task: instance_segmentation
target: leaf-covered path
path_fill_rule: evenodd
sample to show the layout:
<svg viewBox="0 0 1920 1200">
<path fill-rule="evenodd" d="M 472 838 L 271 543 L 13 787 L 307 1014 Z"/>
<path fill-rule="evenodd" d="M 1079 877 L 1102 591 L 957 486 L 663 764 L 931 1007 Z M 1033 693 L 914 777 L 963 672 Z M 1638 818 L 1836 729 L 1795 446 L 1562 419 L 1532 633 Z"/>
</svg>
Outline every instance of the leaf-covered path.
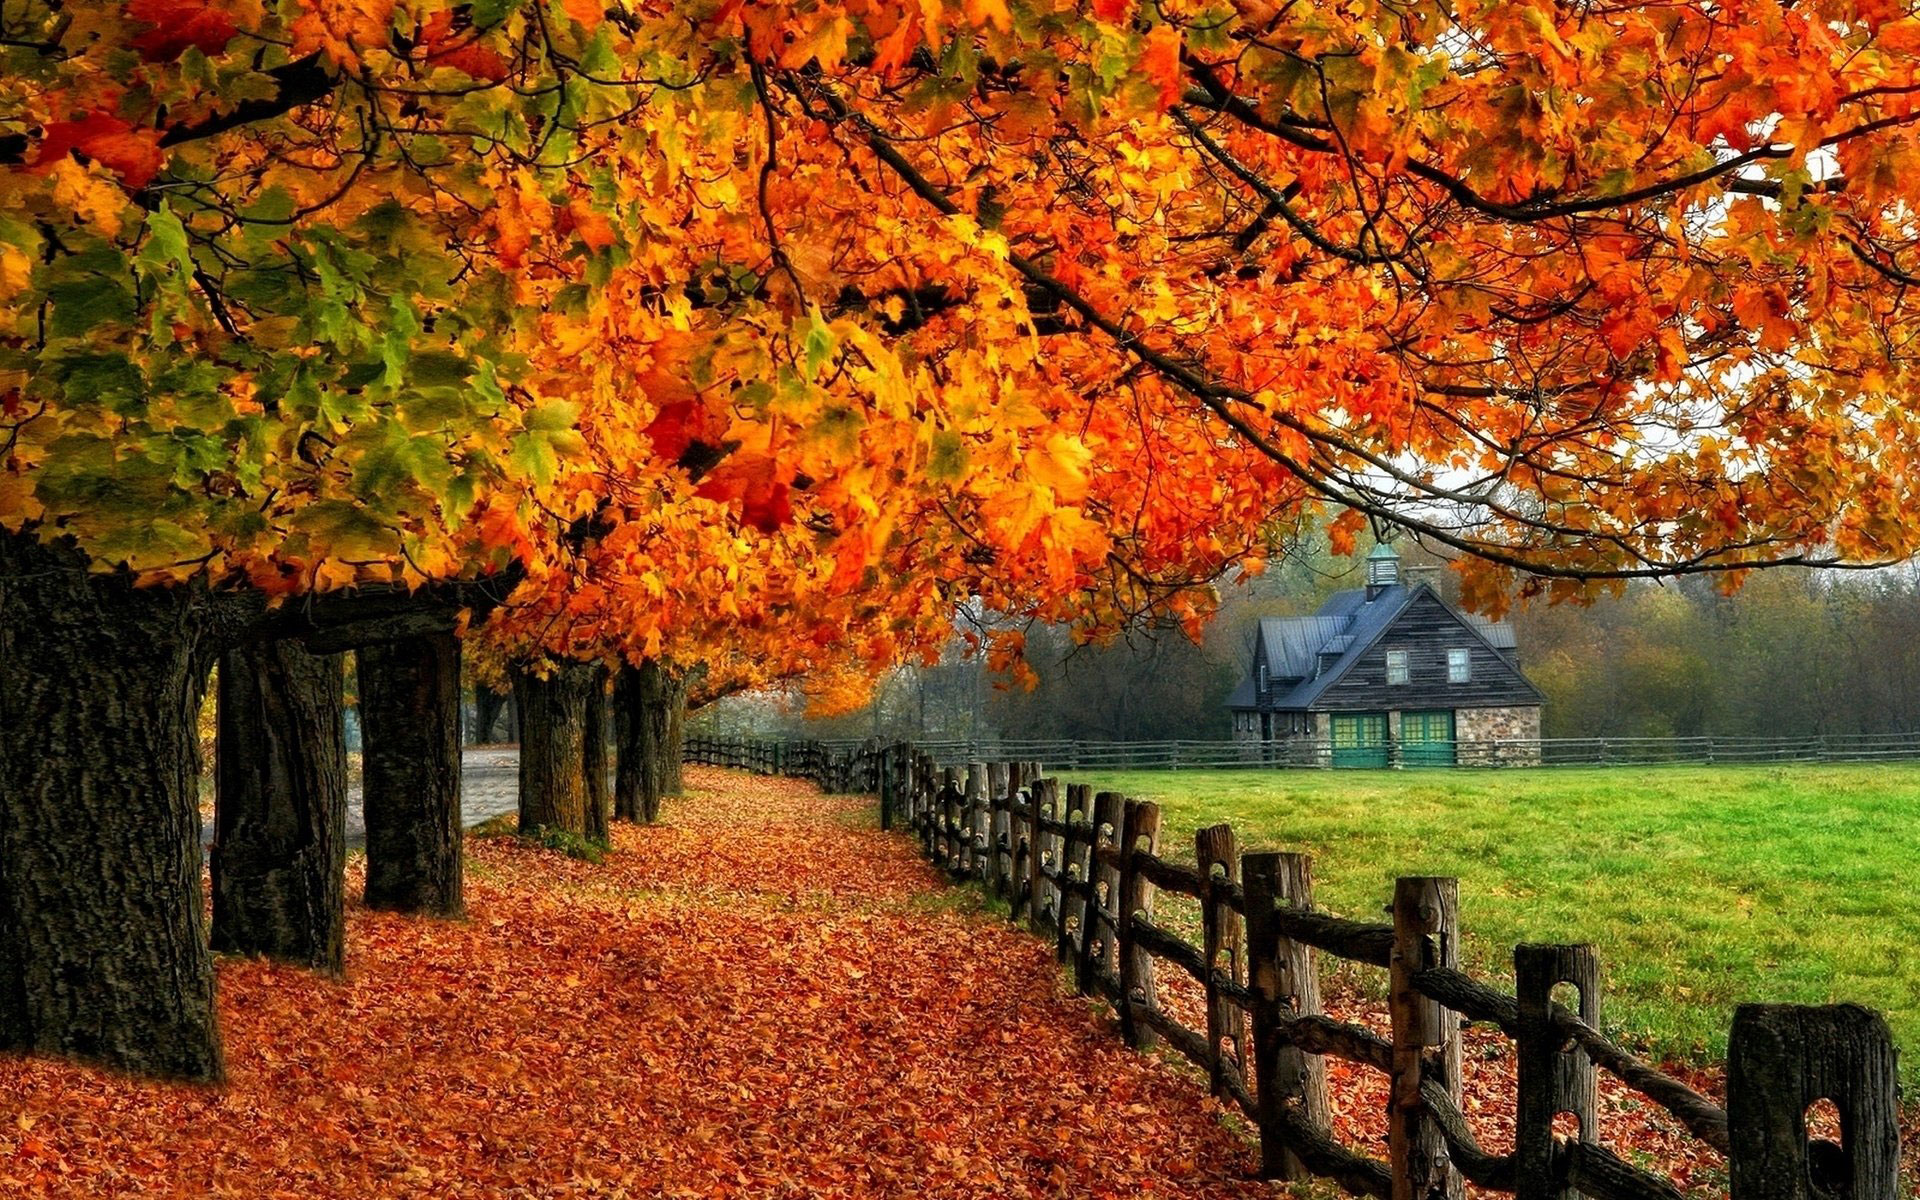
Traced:
<svg viewBox="0 0 1920 1200">
<path fill-rule="evenodd" d="M 469 920 L 443 924 L 352 909 L 347 979 L 337 982 L 256 961 L 224 961 L 218 977 L 231 1080 L 219 1091 L 157 1086 L 44 1060 L 0 1059 L 0 1195 L 346 1197 L 1266 1196 L 1247 1145 L 1189 1077 L 1123 1048 L 1093 1008 L 1055 988 L 1044 947 L 946 890 L 903 840 L 874 831 L 868 806 L 793 782 L 692 769 L 690 796 L 671 805 L 662 828 L 618 830 L 614 855 L 594 866 L 505 840 L 469 841 Z"/>
</svg>

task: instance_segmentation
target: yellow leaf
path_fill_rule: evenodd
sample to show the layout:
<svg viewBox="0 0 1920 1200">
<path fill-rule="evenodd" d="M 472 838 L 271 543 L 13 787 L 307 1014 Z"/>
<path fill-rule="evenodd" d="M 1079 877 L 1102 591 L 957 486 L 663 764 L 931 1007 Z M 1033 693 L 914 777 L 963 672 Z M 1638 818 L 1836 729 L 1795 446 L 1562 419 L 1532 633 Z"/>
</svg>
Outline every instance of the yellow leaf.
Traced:
<svg viewBox="0 0 1920 1200">
<path fill-rule="evenodd" d="M 1043 446 L 1029 449 L 1025 457 L 1025 463 L 1029 474 L 1036 482 L 1048 487 L 1064 502 L 1077 503 L 1085 497 L 1088 487 L 1086 469 L 1092 455 L 1088 447 L 1077 437 L 1065 432 L 1057 432 L 1048 437 Z"/>
</svg>

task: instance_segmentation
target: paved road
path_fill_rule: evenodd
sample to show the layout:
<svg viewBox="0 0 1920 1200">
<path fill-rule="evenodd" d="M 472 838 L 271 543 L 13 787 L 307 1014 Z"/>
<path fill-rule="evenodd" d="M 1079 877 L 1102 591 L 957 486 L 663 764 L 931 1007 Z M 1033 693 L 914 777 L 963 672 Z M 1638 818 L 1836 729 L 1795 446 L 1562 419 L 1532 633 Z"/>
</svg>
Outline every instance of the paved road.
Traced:
<svg viewBox="0 0 1920 1200">
<path fill-rule="evenodd" d="M 468 749 L 463 752 L 462 796 L 463 822 L 469 828 L 501 814 L 517 811 L 517 775 L 518 753 L 516 749 Z M 361 786 L 356 775 L 348 794 L 347 845 L 353 848 L 365 846 L 365 830 Z M 210 821 L 203 825 L 203 843 L 211 845 L 214 830 Z"/>
</svg>

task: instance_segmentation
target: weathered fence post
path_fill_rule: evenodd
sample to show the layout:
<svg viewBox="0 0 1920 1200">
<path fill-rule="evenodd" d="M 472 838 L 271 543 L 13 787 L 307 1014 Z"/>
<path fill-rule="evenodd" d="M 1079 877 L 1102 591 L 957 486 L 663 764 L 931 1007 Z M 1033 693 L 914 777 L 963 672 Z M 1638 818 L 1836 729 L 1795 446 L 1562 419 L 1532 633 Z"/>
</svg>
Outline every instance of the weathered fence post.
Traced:
<svg viewBox="0 0 1920 1200">
<path fill-rule="evenodd" d="M 1580 1142 L 1597 1142 L 1597 1071 L 1585 1051 L 1576 1044 L 1563 1044 L 1550 1022 L 1554 987 L 1565 982 L 1578 988 L 1578 1017 L 1589 1026 L 1599 1027 L 1600 972 L 1596 953 L 1591 945 L 1518 945 L 1514 957 L 1519 1028 L 1517 1037 L 1516 1200 L 1578 1200 L 1579 1189 L 1554 1182 L 1555 1120 L 1563 1111 L 1576 1117 Z"/>
<path fill-rule="evenodd" d="M 959 860 L 959 847 L 957 839 L 959 820 L 958 813 L 963 800 L 959 770 L 953 766 L 943 769 L 944 780 L 941 793 L 941 865 L 950 871 L 956 870 Z"/>
<path fill-rule="evenodd" d="M 1056 887 L 1057 957 L 1063 964 L 1070 961 L 1076 963 L 1076 982 L 1078 975 L 1078 952 L 1085 930 L 1084 882 L 1088 876 L 1087 856 L 1075 839 L 1075 827 L 1081 824 L 1092 825 L 1091 785 L 1068 783 L 1066 809 L 1061 816 L 1065 832 L 1059 836 L 1057 855 L 1058 877 Z"/>
<path fill-rule="evenodd" d="M 965 804 L 961 840 L 962 856 L 956 868 L 969 877 L 978 873 L 976 842 L 979 812 L 988 787 L 987 765 L 978 761 L 969 763 L 965 788 Z"/>
<path fill-rule="evenodd" d="M 1081 881 L 1080 940 L 1076 979 L 1077 990 L 1084 995 L 1101 992 L 1102 974 L 1107 973 L 1114 939 L 1111 911 L 1117 899 L 1117 872 L 1102 861 L 1100 851 L 1116 844 L 1124 819 L 1124 799 L 1119 793 L 1103 792 L 1094 797 L 1090 841 L 1084 859 L 1087 869 Z"/>
<path fill-rule="evenodd" d="M 1053 779 L 1036 779 L 1029 786 L 1029 818 L 1026 832 L 1029 868 L 1027 877 L 1026 916 L 1029 929 L 1037 935 L 1046 935 L 1046 882 L 1045 871 L 1048 861 L 1044 851 L 1047 841 L 1042 822 L 1053 819 L 1057 808 L 1058 782 Z"/>
<path fill-rule="evenodd" d="M 890 769 L 890 747 L 883 746 L 878 749 L 878 763 L 875 778 L 879 800 L 880 826 L 883 832 L 891 830 L 893 824 L 892 803 L 894 798 L 893 789 L 893 779 Z"/>
<path fill-rule="evenodd" d="M 929 858 L 933 857 L 935 842 L 935 816 L 937 791 L 935 765 L 930 755 L 920 753 L 916 764 L 918 801 L 921 813 L 920 821 L 925 854 Z"/>
<path fill-rule="evenodd" d="M 1283 1118 L 1287 1113 L 1311 1128 L 1325 1130 L 1330 1120 L 1325 1059 L 1292 1046 L 1285 1029 L 1290 1018 L 1322 1014 L 1313 948 L 1282 935 L 1274 918 L 1277 907 L 1310 911 L 1312 904 L 1310 856 L 1297 853 L 1246 854 L 1241 861 L 1246 912 L 1247 968 L 1252 997 L 1252 1056 L 1257 1084 L 1256 1105 L 1262 1152 L 1262 1175 L 1267 1178 L 1296 1181 L 1312 1175 L 1289 1149 Z"/>
<path fill-rule="evenodd" d="M 1136 863 L 1138 854 L 1156 852 L 1161 819 L 1159 805 L 1150 802 L 1129 800 L 1124 802 L 1117 882 L 1116 937 L 1119 983 L 1118 1005 L 1124 1038 L 1131 1047 L 1149 1049 L 1158 1041 L 1153 1029 L 1136 1017 L 1137 1009 L 1157 1010 L 1159 1006 L 1152 955 L 1137 944 L 1132 922 L 1136 913 L 1151 919 L 1155 887 Z"/>
<path fill-rule="evenodd" d="M 1464 1191 L 1438 1124 L 1421 1100 L 1422 1080 L 1437 1081 L 1457 1105 L 1461 1092 L 1461 1044 L 1458 1016 L 1414 988 L 1413 977 L 1420 970 L 1458 965 L 1457 880 L 1445 877 L 1403 877 L 1396 881 L 1393 905 L 1395 944 L 1391 955 L 1389 1005 L 1392 1030 L 1393 1065 L 1389 1117 L 1389 1154 L 1393 1185 L 1392 1200 L 1458 1200 Z"/>
<path fill-rule="evenodd" d="M 1242 942 L 1242 919 L 1215 889 L 1240 882 L 1240 867 L 1235 836 L 1229 824 L 1218 824 L 1195 832 L 1195 859 L 1200 879 L 1203 928 L 1203 961 L 1205 966 L 1206 1026 L 1211 1092 L 1222 1099 L 1229 1095 L 1228 1074 L 1231 1069 L 1244 1084 L 1247 1078 L 1246 1061 L 1245 1018 L 1239 1006 L 1223 996 L 1218 981 L 1244 986 L 1246 979 Z"/>
<path fill-rule="evenodd" d="M 1856 1006 L 1741 1005 L 1735 1012 L 1728 1053 L 1728 1102 L 1731 1200 L 1894 1200 L 1898 1190 L 1899 1144 L 1896 1057 L 1889 1029 L 1879 1014 Z M 1823 1098 L 1838 1109 L 1842 1141 L 1810 1140 L 1804 1124 L 1807 1108 Z"/>
<path fill-rule="evenodd" d="M 1011 872 L 1011 862 L 1002 867 L 1002 828 L 1009 823 L 1013 803 L 1012 780 L 1010 773 L 1003 771 L 989 779 L 1000 784 L 992 789 L 989 795 L 986 817 L 986 861 L 985 865 L 986 885 L 995 897 L 1008 896 L 1008 878 Z"/>
</svg>

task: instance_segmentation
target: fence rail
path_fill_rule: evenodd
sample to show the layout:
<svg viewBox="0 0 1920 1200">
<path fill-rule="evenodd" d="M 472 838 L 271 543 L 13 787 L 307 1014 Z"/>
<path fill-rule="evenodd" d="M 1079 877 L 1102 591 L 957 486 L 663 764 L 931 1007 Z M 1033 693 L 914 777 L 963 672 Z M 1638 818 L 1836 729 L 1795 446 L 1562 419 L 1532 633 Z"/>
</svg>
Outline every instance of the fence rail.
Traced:
<svg viewBox="0 0 1920 1200">
<path fill-rule="evenodd" d="M 1786 738 L 1739 737 L 1587 738 L 1486 740 L 1460 739 L 1436 744 L 1389 742 L 1355 762 L 1354 748 L 1310 739 L 1263 742 L 1174 740 L 1123 742 L 994 739 L 925 741 L 914 744 L 943 767 L 983 761 L 1042 761 L 1062 770 L 1313 768 L 1366 765 L 1416 768 L 1446 766 L 1583 766 L 1821 762 L 1835 763 L 1920 760 L 1920 733 L 1827 735 Z M 743 739 L 705 739 L 720 744 L 817 745 L 834 754 L 854 754 L 872 743 L 855 740 L 780 743 Z"/>
<path fill-rule="evenodd" d="M 1591 945 L 1517 945 L 1511 993 L 1459 969 L 1456 879 L 1413 876 L 1396 881 L 1388 922 L 1351 921 L 1314 908 L 1311 862 L 1303 853 L 1242 853 L 1227 824 L 1198 831 L 1192 867 L 1164 856 L 1158 806 L 1044 776 L 1036 759 L 945 766 L 921 747 L 688 740 L 688 761 L 809 777 L 828 790 L 877 792 L 883 827 L 904 826 L 955 880 L 972 880 L 1008 901 L 1010 918 L 1051 942 L 1082 993 L 1110 1000 L 1129 1045 L 1164 1043 L 1206 1071 L 1212 1092 L 1241 1109 L 1258 1132 L 1264 1174 L 1277 1179 L 1327 1178 L 1353 1194 L 1394 1200 L 1461 1197 L 1464 1181 L 1526 1200 L 1679 1200 L 1673 1181 L 1622 1158 L 1598 1143 L 1598 1073 L 1615 1076 L 1727 1159 L 1732 1200 L 1893 1200 L 1897 1193 L 1899 1141 L 1894 1043 L 1880 1015 L 1855 1006 L 1742 1005 L 1735 1014 L 1729 1046 L 1726 1107 L 1630 1053 L 1601 1031 L 1599 958 Z M 1496 1154 L 1479 1145 L 1461 1108 L 1461 1021 L 1488 1024 L 1516 1043 L 1513 1153 Z M 1381 1072 L 1389 1078 L 1387 1159 L 1376 1159 L 1337 1140 L 1329 1116 L 1327 1057 Z M 1320 1005 L 1317 959 L 1321 954 L 1388 972 L 1389 1036 L 1328 1016 Z M 1204 1028 L 1189 1027 L 1163 1005 L 1156 972 L 1163 966 L 1190 975 L 1204 995 Z M 1190 897 L 1201 910 L 1202 944 L 1197 947 L 1154 919 L 1157 893 Z M 1805 1112 L 1822 1099 L 1839 1109 L 1840 1143 L 1808 1138 Z M 1552 1000 L 1556 986 L 1571 983 L 1579 999 L 1571 1009 Z M 1560 1114 L 1571 1114 L 1577 1134 L 1555 1133 Z"/>
</svg>

